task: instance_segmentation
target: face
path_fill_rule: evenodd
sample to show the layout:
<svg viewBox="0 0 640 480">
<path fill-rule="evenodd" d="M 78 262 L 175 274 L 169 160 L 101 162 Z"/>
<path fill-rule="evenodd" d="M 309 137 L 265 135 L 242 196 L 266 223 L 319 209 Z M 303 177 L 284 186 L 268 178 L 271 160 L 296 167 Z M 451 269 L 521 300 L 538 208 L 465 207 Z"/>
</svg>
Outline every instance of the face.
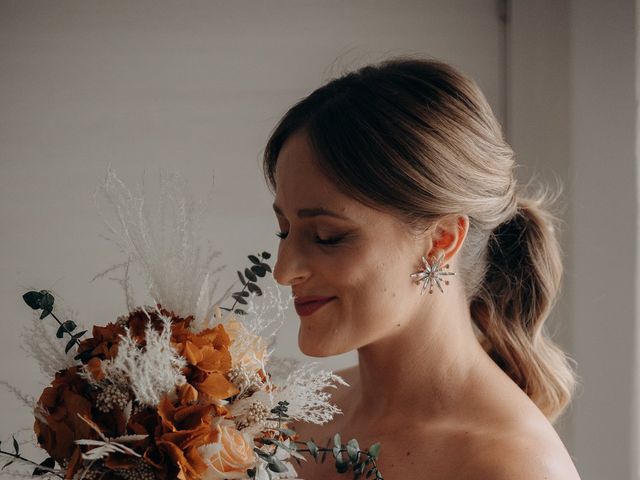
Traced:
<svg viewBox="0 0 640 480">
<path fill-rule="evenodd" d="M 306 355 L 317 356 L 335 355 L 359 348 L 400 331 L 413 319 L 423 306 L 418 286 L 411 281 L 410 275 L 421 267 L 420 257 L 425 253 L 425 241 L 415 237 L 403 223 L 393 215 L 371 208 L 340 192 L 332 181 L 322 174 L 314 161 L 314 155 L 303 133 L 296 133 L 288 138 L 279 154 L 276 171 L 277 188 L 274 204 L 281 237 L 274 273 L 275 278 L 281 285 L 289 285 L 296 300 L 302 300 L 306 297 L 327 297 L 332 299 L 312 312 L 297 307 L 301 322 L 299 333 L 299 347 Z"/>
</svg>

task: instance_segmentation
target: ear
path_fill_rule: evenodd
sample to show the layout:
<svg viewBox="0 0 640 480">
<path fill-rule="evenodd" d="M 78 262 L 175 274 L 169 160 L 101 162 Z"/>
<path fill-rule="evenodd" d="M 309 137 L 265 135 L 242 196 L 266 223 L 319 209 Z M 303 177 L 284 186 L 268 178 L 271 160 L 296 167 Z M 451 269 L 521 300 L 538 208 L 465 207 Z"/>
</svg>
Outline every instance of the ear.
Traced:
<svg viewBox="0 0 640 480">
<path fill-rule="evenodd" d="M 453 259 L 463 244 L 469 229 L 469 219 L 467 215 L 452 215 L 443 217 L 436 223 L 432 237 L 432 242 L 431 249 L 428 253 L 429 257 L 436 256 L 440 250 L 444 251 L 444 262 L 448 262 Z"/>
</svg>

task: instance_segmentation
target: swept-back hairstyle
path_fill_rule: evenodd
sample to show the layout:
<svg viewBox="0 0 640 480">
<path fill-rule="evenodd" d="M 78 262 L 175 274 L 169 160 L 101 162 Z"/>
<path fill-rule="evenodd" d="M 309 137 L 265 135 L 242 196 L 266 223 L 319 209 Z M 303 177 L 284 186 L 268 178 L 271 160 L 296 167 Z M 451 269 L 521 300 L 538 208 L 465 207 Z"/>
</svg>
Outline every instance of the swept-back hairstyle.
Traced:
<svg viewBox="0 0 640 480">
<path fill-rule="evenodd" d="M 523 195 L 516 186 L 514 156 L 486 99 L 475 83 L 447 64 L 427 59 L 397 57 L 374 65 L 367 66 L 330 81 L 291 107 L 273 130 L 265 149 L 263 163 L 265 177 L 273 191 L 276 187 L 275 173 L 278 155 L 286 139 L 297 131 L 305 132 L 318 159 L 320 169 L 345 193 L 367 205 L 394 213 L 412 228 L 423 229 L 445 214 L 467 214 L 470 222 L 467 237 L 460 251 L 459 276 L 463 280 L 470 311 L 482 345 L 492 358 L 529 396 L 551 421 L 555 420 L 571 400 L 576 381 L 569 357 L 552 342 L 543 326 L 556 300 L 562 276 L 561 252 L 554 228 L 558 219 L 550 211 L 551 202 L 545 192 Z"/>
</svg>

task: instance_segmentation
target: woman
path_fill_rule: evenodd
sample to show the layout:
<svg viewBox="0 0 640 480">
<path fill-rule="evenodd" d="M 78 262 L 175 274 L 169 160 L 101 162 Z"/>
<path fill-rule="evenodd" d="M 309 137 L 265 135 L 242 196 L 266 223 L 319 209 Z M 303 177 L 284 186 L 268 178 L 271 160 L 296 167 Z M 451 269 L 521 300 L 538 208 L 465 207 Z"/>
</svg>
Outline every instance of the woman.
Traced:
<svg viewBox="0 0 640 480">
<path fill-rule="evenodd" d="M 299 345 L 304 354 L 321 357 L 357 349 L 359 364 L 340 373 L 350 385 L 333 394 L 344 415 L 321 427 L 297 426 L 301 436 L 323 442 L 336 430 L 345 439 L 356 437 L 362 443 L 381 441 L 380 468 L 386 479 L 557 479 L 570 480 L 580 478 L 552 423 L 569 403 L 576 381 L 566 355 L 547 337 L 543 326 L 556 299 L 562 274 L 561 255 L 544 195 L 527 196 L 516 187 L 513 155 L 485 98 L 475 83 L 444 63 L 423 59 L 397 58 L 344 75 L 313 92 L 288 111 L 270 136 L 264 155 L 265 175 L 275 194 L 274 209 L 282 232 L 274 276 L 280 284 L 291 286 L 300 320 Z M 340 478 L 331 463 L 303 465 L 298 473 L 306 480 Z"/>
</svg>

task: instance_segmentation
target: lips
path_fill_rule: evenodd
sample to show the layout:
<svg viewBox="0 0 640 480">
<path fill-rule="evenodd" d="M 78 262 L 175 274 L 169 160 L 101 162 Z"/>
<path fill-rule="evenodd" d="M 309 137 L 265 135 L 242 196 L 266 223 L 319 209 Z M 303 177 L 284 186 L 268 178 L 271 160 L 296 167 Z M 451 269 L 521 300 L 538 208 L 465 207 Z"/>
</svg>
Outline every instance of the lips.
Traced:
<svg viewBox="0 0 640 480">
<path fill-rule="evenodd" d="M 337 297 L 317 296 L 307 296 L 305 297 L 299 297 L 294 300 L 294 305 L 297 312 L 299 316 L 306 316 L 310 315 L 316 311 L 320 308 L 336 298 Z"/>
</svg>

